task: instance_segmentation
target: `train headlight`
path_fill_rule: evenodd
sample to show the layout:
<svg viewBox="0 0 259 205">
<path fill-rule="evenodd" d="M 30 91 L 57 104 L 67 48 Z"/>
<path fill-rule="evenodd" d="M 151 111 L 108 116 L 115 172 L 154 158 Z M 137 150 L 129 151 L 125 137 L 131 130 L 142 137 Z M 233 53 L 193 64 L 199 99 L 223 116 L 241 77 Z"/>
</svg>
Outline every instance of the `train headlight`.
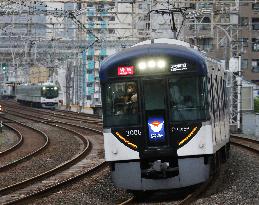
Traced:
<svg viewBox="0 0 259 205">
<path fill-rule="evenodd" d="M 46 90 L 46 87 L 44 85 L 43 90 Z"/>
<path fill-rule="evenodd" d="M 54 90 L 57 90 L 59 88 L 55 87 L 54 86 Z"/>
<path fill-rule="evenodd" d="M 147 66 L 145 62 L 140 62 L 138 63 L 138 67 L 141 71 L 142 70 L 146 69 Z"/>
<path fill-rule="evenodd" d="M 149 60 L 151 61 L 148 61 L 148 67 L 151 68 L 155 68 L 156 64 L 157 63 L 153 60 Z"/>
<path fill-rule="evenodd" d="M 158 68 L 165 68 L 166 64 L 167 63 L 163 60 L 158 60 L 157 64 Z"/>
<path fill-rule="evenodd" d="M 138 63 L 138 66 L 139 70 L 144 70 L 148 68 L 153 69 L 157 68 L 160 69 L 164 69 L 166 66 L 166 61 L 162 59 L 157 59 L 153 60 L 153 58 L 151 61 L 151 59 L 147 61 L 142 61 Z"/>
</svg>

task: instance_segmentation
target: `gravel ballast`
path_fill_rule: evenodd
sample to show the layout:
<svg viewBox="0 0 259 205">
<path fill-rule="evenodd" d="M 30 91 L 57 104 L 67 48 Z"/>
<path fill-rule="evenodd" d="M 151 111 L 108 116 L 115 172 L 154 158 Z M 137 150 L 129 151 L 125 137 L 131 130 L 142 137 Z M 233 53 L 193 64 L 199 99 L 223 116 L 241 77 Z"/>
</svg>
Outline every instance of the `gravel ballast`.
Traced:
<svg viewBox="0 0 259 205">
<path fill-rule="evenodd" d="M 220 175 L 213 184 L 209 188 L 207 192 L 200 197 L 194 204 L 197 205 L 203 204 L 204 205 L 218 204 L 231 205 L 254 205 L 259 204 L 259 160 L 258 155 L 254 154 L 249 151 L 231 145 L 231 155 L 229 161 L 223 166 L 221 170 Z"/>
<path fill-rule="evenodd" d="M 12 184 L 10 183 L 18 182 L 25 179 L 36 175 L 51 169 L 59 165 L 75 156 L 79 152 L 83 150 L 83 146 L 82 141 L 72 134 L 62 129 L 57 128 L 42 124 L 36 123 L 32 123 L 28 123 L 28 124 L 44 132 L 48 135 L 50 142 L 49 147 L 38 155 L 33 157 L 29 160 L 22 163 L 12 168 L 6 172 L 1 172 L 0 177 L 0 187 L 2 187 Z M 22 121 L 26 123 L 25 119 Z"/>
<path fill-rule="evenodd" d="M 19 139 L 18 135 L 15 132 L 8 128 L 4 127 L 2 131 L 1 133 L 0 131 L 0 152 L 2 152 L 8 149 L 13 146 L 17 143 L 18 143 Z"/>
<path fill-rule="evenodd" d="M 245 150 L 232 146 L 231 149 L 231 156 L 227 163 L 222 166 L 220 174 L 215 181 L 201 197 L 194 203 L 195 205 L 232 204 L 248 205 L 259 204 L 259 179 L 258 175 L 259 171 L 259 163 L 258 156 Z M 117 204 L 128 198 L 132 195 L 125 191 L 125 190 L 114 187 L 110 175 L 110 171 L 107 169 L 92 177 L 83 179 L 53 194 L 40 199 L 35 200 L 32 204 L 51 204 L 55 205 L 60 204 Z M 167 202 L 166 201 L 162 203 L 151 203 L 154 204 L 170 204 L 174 203 L 173 201 Z"/>
</svg>

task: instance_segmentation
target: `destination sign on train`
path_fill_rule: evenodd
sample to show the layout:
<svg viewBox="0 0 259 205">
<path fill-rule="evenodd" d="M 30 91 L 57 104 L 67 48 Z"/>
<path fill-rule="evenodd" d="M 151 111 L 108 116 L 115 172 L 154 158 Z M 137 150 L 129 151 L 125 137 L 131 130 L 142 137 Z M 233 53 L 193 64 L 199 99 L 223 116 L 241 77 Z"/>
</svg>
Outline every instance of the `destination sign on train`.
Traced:
<svg viewBox="0 0 259 205">
<path fill-rule="evenodd" d="M 133 75 L 134 73 L 134 66 L 119 66 L 118 69 L 118 76 L 120 76 Z"/>
</svg>

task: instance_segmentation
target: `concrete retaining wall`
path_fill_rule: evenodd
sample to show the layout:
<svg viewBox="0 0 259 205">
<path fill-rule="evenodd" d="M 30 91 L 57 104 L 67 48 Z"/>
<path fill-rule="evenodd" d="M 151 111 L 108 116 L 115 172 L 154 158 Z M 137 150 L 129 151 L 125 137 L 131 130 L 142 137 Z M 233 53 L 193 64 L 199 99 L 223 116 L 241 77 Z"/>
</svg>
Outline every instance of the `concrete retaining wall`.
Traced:
<svg viewBox="0 0 259 205">
<path fill-rule="evenodd" d="M 251 136 L 253 138 L 257 138 L 255 139 L 259 140 L 259 113 L 256 114 L 252 112 L 243 112 L 242 115 L 242 130 L 243 134 L 248 135 L 246 136 Z"/>
<path fill-rule="evenodd" d="M 259 140 L 259 113 L 257 113 L 256 116 L 256 129 L 255 134 L 258 138 Z"/>
</svg>

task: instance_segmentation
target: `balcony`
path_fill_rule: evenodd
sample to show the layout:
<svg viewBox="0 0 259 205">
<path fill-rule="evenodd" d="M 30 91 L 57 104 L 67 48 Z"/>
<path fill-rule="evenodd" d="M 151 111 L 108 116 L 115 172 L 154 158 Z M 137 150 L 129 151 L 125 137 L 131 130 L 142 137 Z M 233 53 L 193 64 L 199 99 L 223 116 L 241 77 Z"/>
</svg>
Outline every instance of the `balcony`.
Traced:
<svg viewBox="0 0 259 205">
<path fill-rule="evenodd" d="M 259 66 L 255 66 L 257 67 L 252 67 L 252 72 L 257 73 L 259 73 Z"/>
<path fill-rule="evenodd" d="M 252 26 L 252 30 L 259 30 L 259 23 L 253 23 Z"/>
</svg>

